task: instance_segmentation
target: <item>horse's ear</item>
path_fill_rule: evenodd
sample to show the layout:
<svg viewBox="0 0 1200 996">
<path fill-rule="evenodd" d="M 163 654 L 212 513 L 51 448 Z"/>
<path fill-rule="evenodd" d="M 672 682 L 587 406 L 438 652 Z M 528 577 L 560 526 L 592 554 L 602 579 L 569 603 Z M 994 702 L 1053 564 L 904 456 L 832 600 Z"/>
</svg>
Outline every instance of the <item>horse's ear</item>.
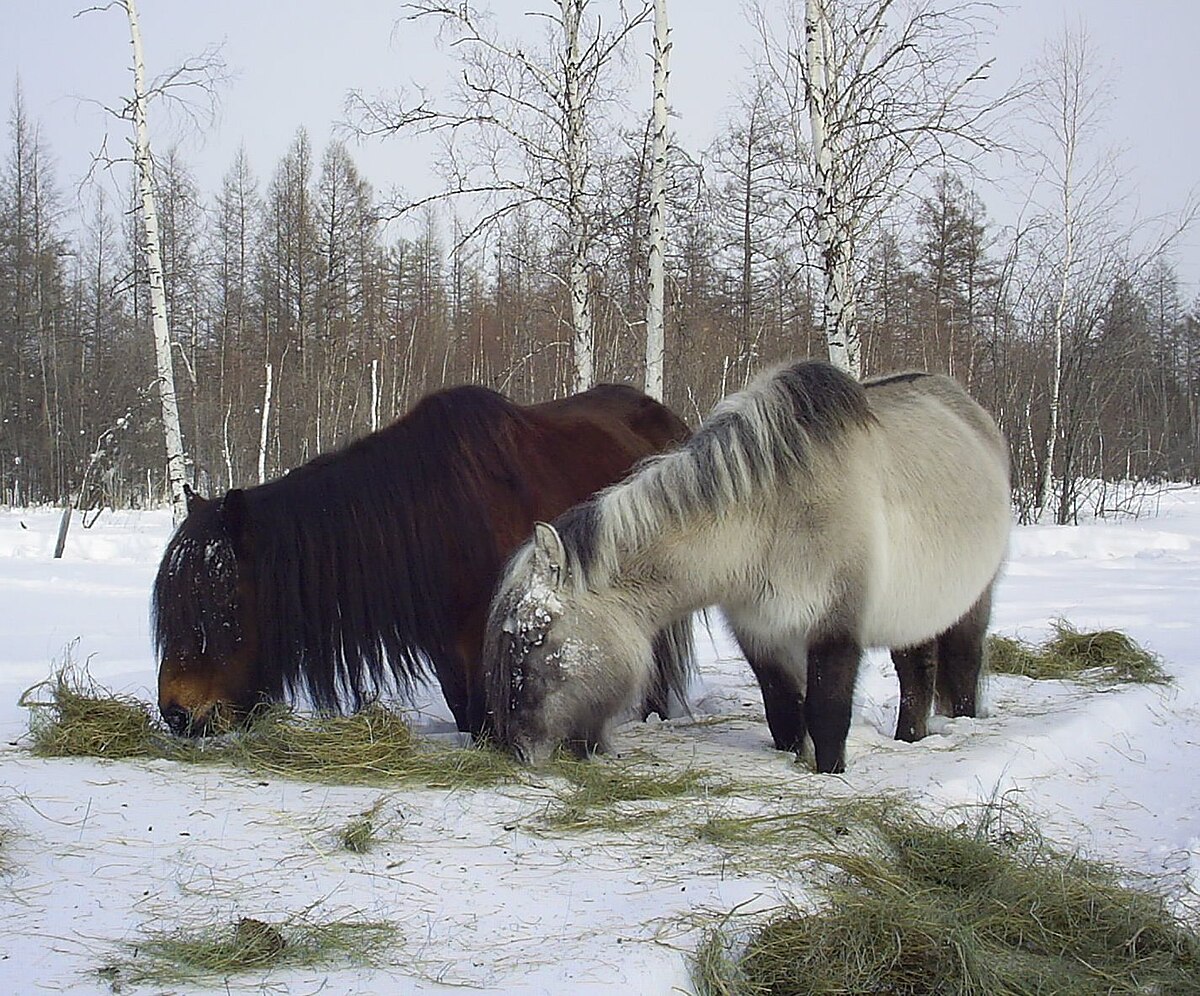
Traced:
<svg viewBox="0 0 1200 996">
<path fill-rule="evenodd" d="M 187 512 L 189 515 L 206 504 L 206 500 L 195 492 L 188 483 L 184 483 L 182 487 L 185 499 Z"/>
<path fill-rule="evenodd" d="M 534 529 L 534 560 L 536 567 L 560 584 L 566 576 L 567 556 L 561 537 L 553 525 L 543 522 L 536 522 Z"/>
<path fill-rule="evenodd" d="M 229 537 L 236 541 L 241 535 L 245 521 L 245 504 L 244 493 L 242 489 L 230 489 L 221 501 L 220 508 L 221 521 Z"/>
</svg>

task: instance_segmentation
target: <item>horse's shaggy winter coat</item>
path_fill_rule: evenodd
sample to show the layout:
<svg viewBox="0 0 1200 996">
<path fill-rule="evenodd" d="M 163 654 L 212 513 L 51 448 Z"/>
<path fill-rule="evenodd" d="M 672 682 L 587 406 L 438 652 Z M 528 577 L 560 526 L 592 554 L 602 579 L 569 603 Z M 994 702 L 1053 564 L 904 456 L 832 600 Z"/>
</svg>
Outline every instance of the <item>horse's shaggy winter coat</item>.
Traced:
<svg viewBox="0 0 1200 996">
<path fill-rule="evenodd" d="M 653 674 L 653 635 L 706 605 L 721 606 L 761 686 L 769 726 L 777 748 L 798 751 L 810 735 L 819 771 L 842 771 L 854 683 L 864 647 L 890 647 L 902 685 L 897 738 L 920 739 L 936 691 L 940 707 L 954 715 L 974 715 L 992 585 L 1005 554 L 1010 526 L 1007 448 L 992 420 L 951 378 L 908 372 L 860 384 L 825 363 L 805 362 L 774 370 L 718 405 L 685 448 L 648 461 L 627 480 L 537 529 L 534 538 L 513 556 L 492 604 L 484 645 L 490 708 L 498 737 L 522 756 L 537 762 L 562 742 L 583 752 L 603 746 L 607 724 L 644 691 Z"/>
<path fill-rule="evenodd" d="M 460 729 L 479 734 L 486 726 L 478 655 L 488 603 L 506 558 L 529 533 L 537 519 L 554 515 L 625 476 L 639 459 L 675 446 L 690 435 L 687 426 L 665 407 L 628 386 L 604 385 L 565 399 L 523 407 L 483 387 L 464 386 L 433 393 L 392 425 L 259 487 L 232 490 L 218 500 L 190 499 L 189 513 L 164 552 L 152 593 L 153 634 L 159 659 L 159 702 L 164 718 L 177 733 L 206 731 L 217 711 L 240 714 L 260 701 L 303 695 L 321 709 L 356 709 L 384 690 L 435 675 Z M 678 685 L 680 679 L 664 674 L 662 684 Z"/>
</svg>

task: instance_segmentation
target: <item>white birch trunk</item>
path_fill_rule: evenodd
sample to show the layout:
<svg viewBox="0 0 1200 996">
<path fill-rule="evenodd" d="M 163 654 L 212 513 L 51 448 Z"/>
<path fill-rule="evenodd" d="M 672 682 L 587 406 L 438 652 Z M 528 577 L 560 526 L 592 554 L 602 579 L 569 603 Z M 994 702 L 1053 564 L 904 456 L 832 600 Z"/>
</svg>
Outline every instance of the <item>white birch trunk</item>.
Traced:
<svg viewBox="0 0 1200 996">
<path fill-rule="evenodd" d="M 562 0 L 563 26 L 566 45 L 565 84 L 567 134 L 566 139 L 567 209 L 570 250 L 568 285 L 571 309 L 575 382 L 574 389 L 581 392 L 594 384 L 594 335 L 591 310 L 588 260 L 589 238 L 584 186 L 588 153 L 584 111 L 579 87 L 580 67 L 579 32 L 584 0 Z"/>
<path fill-rule="evenodd" d="M 272 390 L 272 379 L 273 369 L 272 364 L 268 362 L 265 367 L 266 375 L 260 432 L 258 459 L 258 484 L 266 483 L 266 462 L 269 422 L 271 408 Z"/>
<path fill-rule="evenodd" d="M 374 432 L 378 430 L 379 415 L 379 379 L 378 375 L 379 361 L 377 358 L 371 360 L 371 410 L 370 419 L 371 431 Z"/>
<path fill-rule="evenodd" d="M 1054 479 L 1054 462 L 1056 455 L 1060 421 L 1061 393 L 1063 374 L 1065 314 L 1075 252 L 1075 222 L 1073 208 L 1072 178 L 1074 161 L 1074 136 L 1072 133 L 1065 144 L 1064 180 L 1062 192 L 1063 224 L 1063 254 L 1058 298 L 1055 303 L 1053 322 L 1054 355 L 1051 373 L 1049 420 L 1043 466 L 1037 499 L 1037 520 L 1044 520 L 1049 501 L 1051 485 Z"/>
<path fill-rule="evenodd" d="M 668 139 L 667 91 L 670 47 L 666 0 L 655 0 L 653 105 L 648 263 L 648 294 L 646 312 L 645 392 L 660 402 L 664 396 L 665 322 L 665 186 Z"/>
<path fill-rule="evenodd" d="M 122 0 L 128 17 L 134 56 L 134 101 L 135 145 L 134 154 L 146 240 L 147 264 L 158 382 L 167 462 L 167 477 L 171 495 L 173 518 L 177 524 L 186 516 L 186 501 L 183 488 L 186 478 L 186 466 L 174 379 L 157 211 L 154 198 L 153 168 L 148 132 L 143 50 L 135 0 Z"/>
<path fill-rule="evenodd" d="M 1063 170 L 1059 193 L 1062 212 L 1062 253 L 1060 281 L 1053 316 L 1054 357 L 1051 373 L 1049 417 L 1046 446 L 1036 502 L 1036 518 L 1040 521 L 1044 519 L 1049 504 L 1059 432 L 1063 373 L 1065 316 L 1076 251 L 1075 180 L 1075 157 L 1080 125 L 1079 118 L 1082 52 L 1073 61 L 1068 40 L 1064 40 L 1058 70 L 1061 74 L 1060 137 L 1063 160 Z"/>
<path fill-rule="evenodd" d="M 831 96 L 829 64 L 831 34 L 824 0 L 805 0 L 805 58 L 807 79 L 806 100 L 809 116 L 814 175 L 817 195 L 815 237 L 822 264 L 823 284 L 822 302 L 818 314 L 818 324 L 825 337 L 831 363 L 857 377 L 861 373 L 852 289 L 851 252 L 844 216 L 846 208 L 838 201 L 838 145 L 830 133 Z"/>
</svg>

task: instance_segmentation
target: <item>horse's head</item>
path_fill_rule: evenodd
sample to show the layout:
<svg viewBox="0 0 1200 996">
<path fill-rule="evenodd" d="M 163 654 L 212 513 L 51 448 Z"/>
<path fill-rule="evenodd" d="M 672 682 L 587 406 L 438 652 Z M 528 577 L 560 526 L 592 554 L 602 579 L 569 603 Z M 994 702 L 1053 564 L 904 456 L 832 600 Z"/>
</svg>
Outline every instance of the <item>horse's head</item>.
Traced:
<svg viewBox="0 0 1200 996">
<path fill-rule="evenodd" d="M 161 716 L 176 735 L 199 735 L 212 731 L 215 723 L 238 719 L 268 695 L 262 683 L 257 658 L 257 636 L 251 612 L 253 576 L 246 559 L 245 508 L 243 492 L 234 489 L 218 500 L 205 500 L 188 490 L 188 514 L 167 545 L 154 585 L 152 611 L 154 640 L 159 660 L 158 699 Z"/>
<path fill-rule="evenodd" d="M 569 573 L 573 569 L 559 533 L 550 525 L 537 523 L 534 538 L 515 554 L 493 601 L 484 643 L 484 667 L 488 676 L 489 717 L 498 741 L 527 763 L 542 764 L 560 744 L 581 756 L 604 748 L 604 736 L 609 720 L 643 693 L 651 672 L 651 646 L 619 598 L 588 589 Z"/>
</svg>

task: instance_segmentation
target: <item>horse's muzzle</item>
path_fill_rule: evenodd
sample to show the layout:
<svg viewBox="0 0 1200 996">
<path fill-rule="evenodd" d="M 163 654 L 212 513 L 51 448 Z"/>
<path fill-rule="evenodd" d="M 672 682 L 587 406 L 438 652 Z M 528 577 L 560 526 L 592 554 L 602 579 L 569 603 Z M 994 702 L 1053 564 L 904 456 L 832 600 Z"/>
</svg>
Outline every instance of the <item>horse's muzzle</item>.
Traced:
<svg viewBox="0 0 1200 996">
<path fill-rule="evenodd" d="M 196 724 L 191 711 L 179 705 L 171 705 L 160 709 L 162 718 L 171 733 L 177 736 L 197 736 L 204 732 L 205 723 Z"/>
</svg>

